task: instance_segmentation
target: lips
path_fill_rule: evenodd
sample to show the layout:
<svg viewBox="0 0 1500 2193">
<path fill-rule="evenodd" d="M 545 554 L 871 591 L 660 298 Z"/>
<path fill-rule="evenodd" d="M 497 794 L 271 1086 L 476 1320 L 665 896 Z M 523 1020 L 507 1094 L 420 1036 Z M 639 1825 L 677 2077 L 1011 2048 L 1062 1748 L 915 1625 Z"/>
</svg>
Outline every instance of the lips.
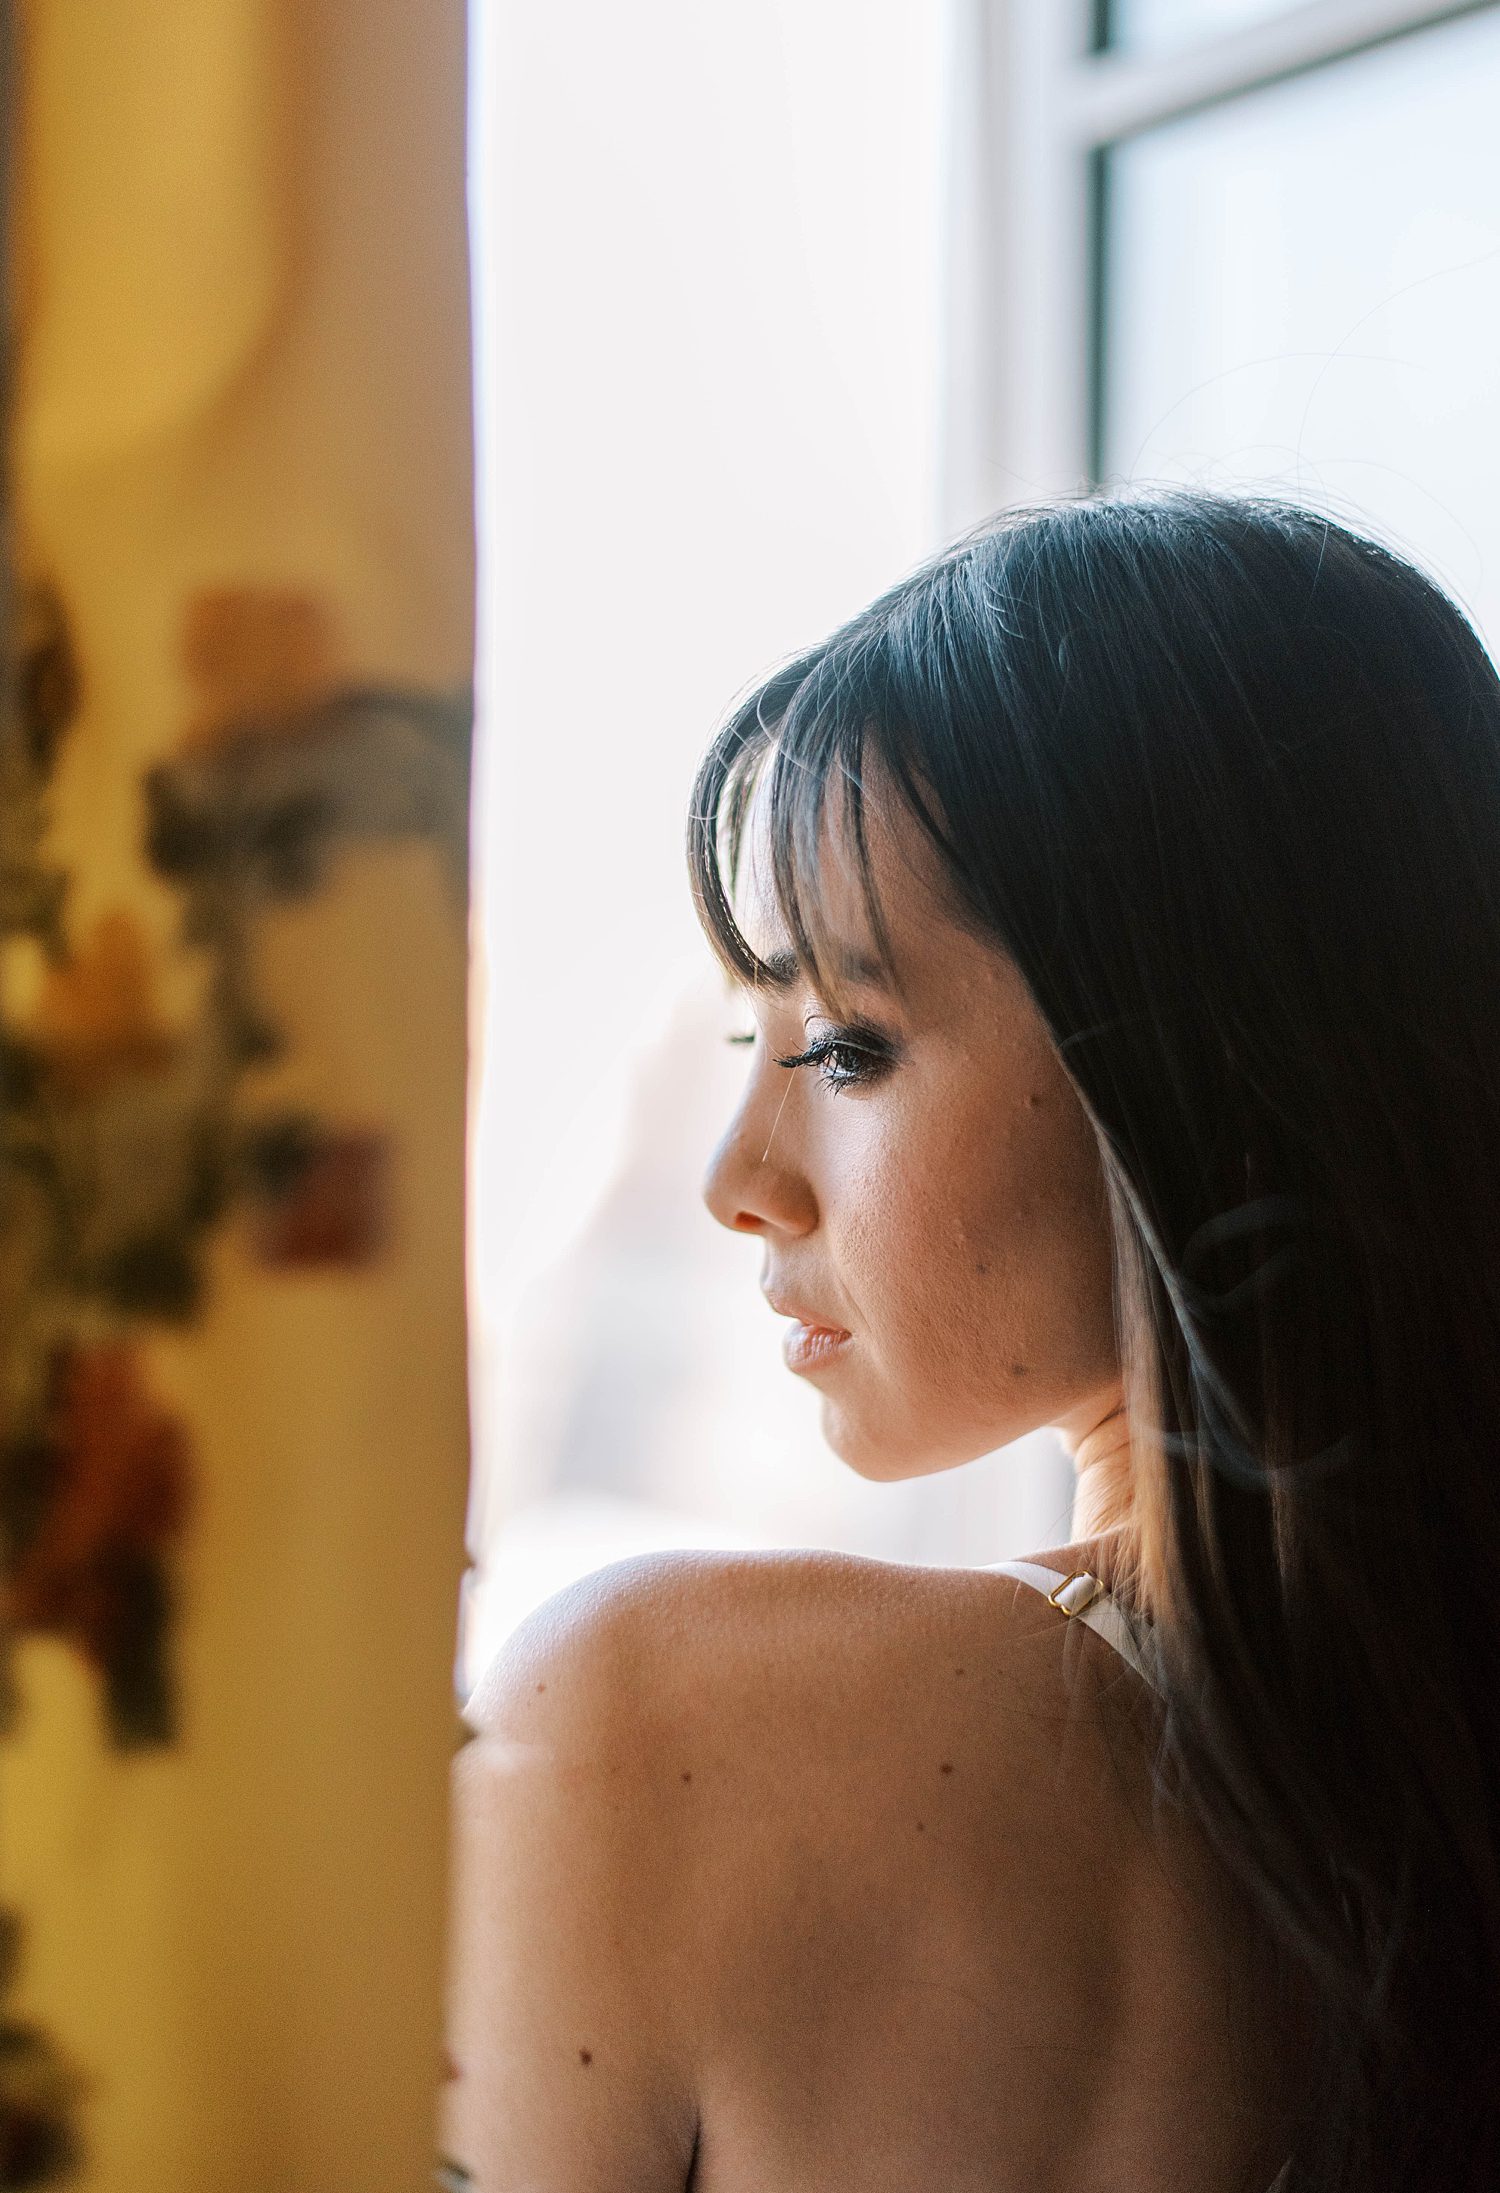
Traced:
<svg viewBox="0 0 1500 2193">
<path fill-rule="evenodd" d="M 832 1363 L 852 1341 L 850 1333 L 813 1308 L 788 1296 L 763 1288 L 763 1293 L 774 1312 L 794 1320 L 783 1341 L 784 1361 L 789 1369 L 799 1374 L 813 1371 Z"/>
<path fill-rule="evenodd" d="M 799 1325 L 813 1332 L 825 1333 L 835 1338 L 846 1339 L 850 1337 L 849 1332 L 816 1310 L 789 1297 L 763 1289 L 767 1302 L 776 1314 L 792 1319 Z"/>
<path fill-rule="evenodd" d="M 851 1335 L 840 1329 L 812 1327 L 801 1323 L 794 1323 L 789 1327 L 783 1342 L 784 1361 L 789 1369 L 800 1374 L 824 1368 L 839 1358 L 852 1344 Z"/>
</svg>

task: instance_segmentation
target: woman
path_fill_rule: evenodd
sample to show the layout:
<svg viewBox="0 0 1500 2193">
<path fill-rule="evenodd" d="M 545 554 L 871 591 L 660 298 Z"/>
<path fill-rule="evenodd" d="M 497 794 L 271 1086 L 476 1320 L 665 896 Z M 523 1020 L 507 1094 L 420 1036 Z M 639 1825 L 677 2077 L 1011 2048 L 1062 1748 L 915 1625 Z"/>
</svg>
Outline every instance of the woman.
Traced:
<svg viewBox="0 0 1500 2193">
<path fill-rule="evenodd" d="M 529 1619 L 485 1678 L 458 1768 L 457 2028 L 470 2168 L 486 2193 L 822 2193 L 1025 2188 L 1027 2193 L 1373 2193 L 1500 2184 L 1500 1621 L 1500 1487 L 1493 1430 L 1500 1413 L 1500 682 L 1466 621 L 1435 585 L 1373 542 L 1298 508 L 1184 492 L 1081 499 L 1006 515 L 951 548 L 751 695 L 718 733 L 695 785 L 689 851 L 699 912 L 749 1008 L 750 1073 L 705 1185 L 713 1216 L 759 1241 L 770 1305 L 795 1320 L 787 1361 L 820 1390 L 827 1442 L 857 1472 L 884 1480 L 950 1467 L 1055 1424 L 1078 1465 L 1073 1542 L 1006 1569 L 939 1570 L 817 1553 L 663 1555 L 598 1571 Z"/>
</svg>

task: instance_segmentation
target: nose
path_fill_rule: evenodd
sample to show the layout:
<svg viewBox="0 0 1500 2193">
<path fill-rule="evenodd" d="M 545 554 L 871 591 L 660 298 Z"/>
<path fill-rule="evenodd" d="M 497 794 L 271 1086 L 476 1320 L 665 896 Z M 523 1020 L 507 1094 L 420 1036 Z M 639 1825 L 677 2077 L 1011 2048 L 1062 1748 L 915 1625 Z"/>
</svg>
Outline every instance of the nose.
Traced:
<svg viewBox="0 0 1500 2193">
<path fill-rule="evenodd" d="M 797 1159 L 791 1114 L 797 1098 L 785 1088 L 761 1088 L 762 1076 L 758 1075 L 714 1152 L 703 1180 L 702 1195 L 707 1208 L 719 1223 L 734 1232 L 802 1234 L 810 1232 L 817 1222 L 817 1207 L 811 1184 Z M 775 1102 L 768 1105 L 763 1099 L 774 1094 Z"/>
</svg>

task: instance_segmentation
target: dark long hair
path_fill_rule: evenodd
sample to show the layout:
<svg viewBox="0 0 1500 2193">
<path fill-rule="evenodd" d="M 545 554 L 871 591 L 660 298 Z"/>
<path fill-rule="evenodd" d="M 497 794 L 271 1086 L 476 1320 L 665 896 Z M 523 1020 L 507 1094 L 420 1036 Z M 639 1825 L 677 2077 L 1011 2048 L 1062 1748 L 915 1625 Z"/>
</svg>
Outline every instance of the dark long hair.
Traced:
<svg viewBox="0 0 1500 2193">
<path fill-rule="evenodd" d="M 1299 2193 L 1494 2192 L 1500 2174 L 1500 682 L 1472 627 L 1439 586 L 1384 547 L 1308 510 L 1265 499 L 1162 491 L 1085 497 L 1004 513 L 939 555 L 751 694 L 720 728 L 695 780 L 687 837 L 695 903 L 722 963 L 748 983 L 764 973 L 731 913 L 751 791 L 765 768 L 776 895 L 796 948 L 828 996 L 818 939 L 816 859 L 831 786 L 841 787 L 876 937 L 885 938 L 865 852 L 864 785 L 872 760 L 932 837 L 956 912 L 1018 964 L 1097 1134 L 1113 1222 L 1117 1332 L 1137 1471 L 1128 1593 L 1154 1621 L 1168 1701 L 1154 1763 L 1159 1796 L 1188 1808 L 1304 1984 L 1315 2015 L 1292 2183 Z"/>
</svg>

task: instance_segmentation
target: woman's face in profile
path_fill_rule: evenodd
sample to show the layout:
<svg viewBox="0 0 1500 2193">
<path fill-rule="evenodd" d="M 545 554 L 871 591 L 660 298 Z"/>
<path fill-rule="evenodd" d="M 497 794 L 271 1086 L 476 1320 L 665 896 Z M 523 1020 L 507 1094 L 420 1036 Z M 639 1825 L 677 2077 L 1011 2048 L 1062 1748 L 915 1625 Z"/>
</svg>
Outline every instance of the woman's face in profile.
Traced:
<svg viewBox="0 0 1500 2193">
<path fill-rule="evenodd" d="M 788 1360 L 821 1391 L 826 1442 L 861 1476 L 891 1480 L 956 1466 L 1049 1424 L 1072 1444 L 1109 1412 L 1118 1395 L 1108 1214 L 1094 1135 L 1028 990 L 1009 959 L 963 930 L 941 904 L 935 852 L 903 802 L 865 795 L 872 880 L 890 932 L 894 979 L 846 974 L 842 1015 L 790 960 L 791 941 L 770 893 L 763 772 L 751 812 L 737 919 L 761 958 L 786 957 L 786 983 L 742 991 L 753 1036 L 743 1097 L 714 1154 L 704 1184 L 705 1202 L 723 1226 L 762 1237 L 761 1287 L 783 1312 L 848 1336 Z M 877 952 L 857 876 L 831 814 L 818 881 L 830 953 L 873 960 Z M 832 1042 L 825 1057 L 790 1069 L 775 1061 Z"/>
</svg>

